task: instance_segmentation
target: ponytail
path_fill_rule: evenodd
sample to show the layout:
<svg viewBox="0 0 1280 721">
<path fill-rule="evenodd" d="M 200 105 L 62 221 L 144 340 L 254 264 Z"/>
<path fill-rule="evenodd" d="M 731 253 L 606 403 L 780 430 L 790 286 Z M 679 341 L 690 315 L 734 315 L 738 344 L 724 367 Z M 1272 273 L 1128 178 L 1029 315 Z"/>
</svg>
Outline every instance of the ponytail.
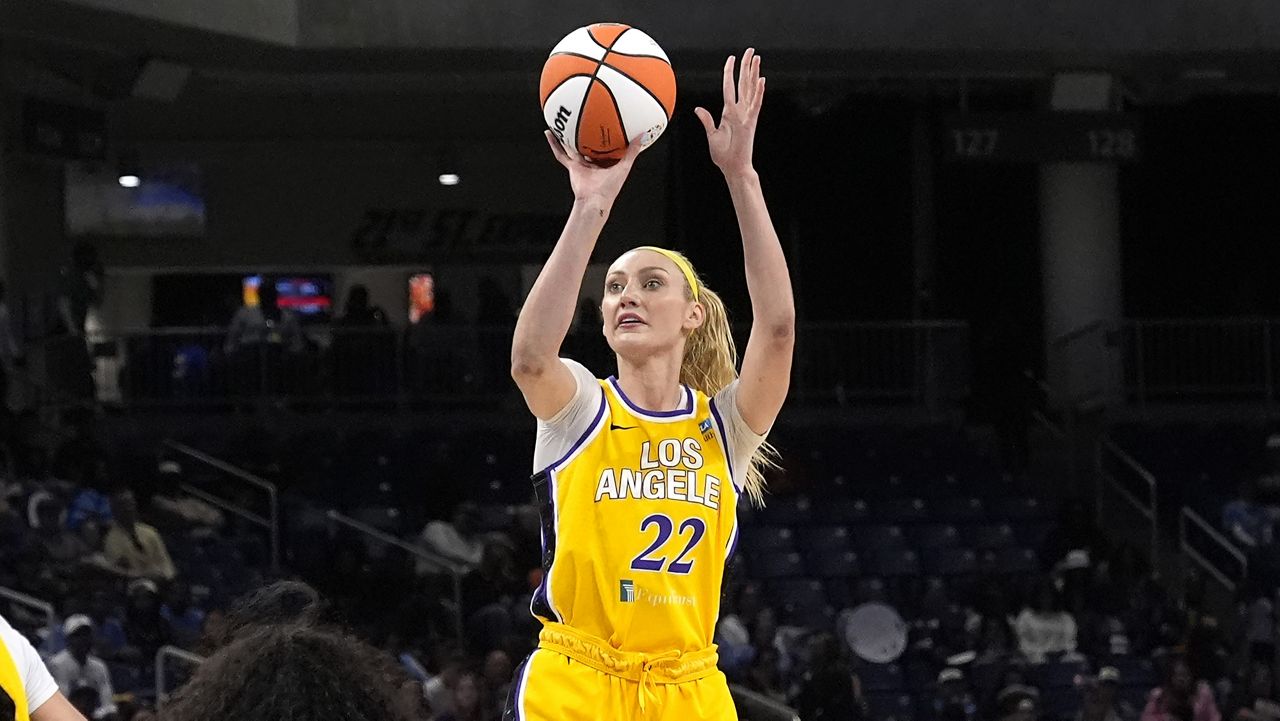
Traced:
<svg viewBox="0 0 1280 721">
<path fill-rule="evenodd" d="M 737 353 L 726 309 L 720 297 L 703 283 L 694 273 L 698 288 L 697 300 L 704 307 L 704 322 L 690 334 L 686 340 L 680 372 L 680 382 L 709 396 L 713 396 L 737 378 Z M 764 507 L 765 470 L 779 467 L 777 450 L 766 441 L 761 444 L 751 456 L 744 483 L 744 490 L 755 507 Z M 689 298 L 693 299 L 693 288 L 688 288 Z M 688 263 L 681 254 L 681 259 Z"/>
</svg>

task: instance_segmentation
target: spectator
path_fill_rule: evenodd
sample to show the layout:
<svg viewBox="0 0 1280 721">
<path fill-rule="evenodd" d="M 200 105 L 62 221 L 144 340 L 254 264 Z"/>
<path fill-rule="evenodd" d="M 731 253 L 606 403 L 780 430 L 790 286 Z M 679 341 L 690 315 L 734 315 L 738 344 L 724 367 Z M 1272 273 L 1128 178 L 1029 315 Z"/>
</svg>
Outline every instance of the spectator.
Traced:
<svg viewBox="0 0 1280 721">
<path fill-rule="evenodd" d="M 1035 721 L 1039 718 L 1040 694 L 1036 688 L 1022 684 L 1013 684 L 1002 689 L 997 696 L 996 703 L 996 718 L 1000 721 Z"/>
<path fill-rule="evenodd" d="M 513 667 L 510 656 L 503 650 L 495 649 L 486 656 L 483 668 L 483 676 L 484 688 L 489 697 L 487 703 L 490 710 L 487 714 L 493 717 L 501 716 L 505 707 L 507 698 L 511 689 Z"/>
<path fill-rule="evenodd" d="M 337 325 L 351 327 L 385 327 L 389 324 L 386 315 L 382 308 L 378 306 L 370 305 L 370 295 L 367 287 L 361 284 L 355 284 L 349 290 L 343 313 L 337 320 Z"/>
<path fill-rule="evenodd" d="M 73 498 L 67 513 L 66 526 L 73 531 L 78 531 L 85 523 L 92 523 L 99 529 L 105 528 L 113 519 L 108 492 L 110 485 L 104 464 L 98 460 L 90 458 L 74 465 L 71 471 L 76 475 L 71 480 L 82 487 Z"/>
<path fill-rule="evenodd" d="M 451 710 L 439 716 L 439 721 L 490 721 L 491 717 L 485 711 L 486 707 L 482 695 L 482 686 L 480 677 L 473 671 L 465 671 L 459 677 L 452 694 Z"/>
<path fill-rule="evenodd" d="M 92 706 L 85 715 L 91 718 L 100 718 L 116 713 L 116 708 L 113 702 L 114 693 L 108 668 L 104 661 L 91 653 L 94 639 L 94 624 L 87 615 L 73 615 L 64 621 L 63 628 L 67 648 L 53 657 L 49 663 L 49 669 L 62 693 L 67 696 L 79 710 L 86 711 L 75 703 L 77 690 L 88 687 L 94 691 L 93 699 L 96 705 Z"/>
<path fill-rule="evenodd" d="M 1269 544 L 1271 540 L 1271 522 L 1265 509 L 1257 503 L 1257 481 L 1251 479 L 1240 483 L 1236 499 L 1229 502 L 1223 507 L 1222 518 L 1223 528 L 1234 541 L 1246 549 L 1252 549 Z"/>
<path fill-rule="evenodd" d="M 771 646 L 764 646 L 757 650 L 747 672 L 747 679 L 746 684 L 749 689 L 780 703 L 786 703 L 787 695 L 782 687 L 782 682 L 779 667 L 779 652 Z"/>
<path fill-rule="evenodd" d="M 69 694 L 68 700 L 78 713 L 89 719 L 97 719 L 96 711 L 101 707 L 101 696 L 99 690 L 91 686 L 79 686 Z"/>
<path fill-rule="evenodd" d="M 431 709 L 435 713 L 442 716 L 453 711 L 453 693 L 463 672 L 466 660 L 465 655 L 459 650 L 454 649 L 444 652 L 443 657 L 439 664 L 439 673 L 428 679 L 423 686 L 423 695 Z"/>
<path fill-rule="evenodd" d="M 420 710 L 406 703 L 405 677 L 389 658 L 351 636 L 334 630 L 297 623 L 273 625 L 250 625 L 200 665 L 189 682 L 166 703 L 163 715 L 166 721 L 224 721 L 230 719 L 252 719 L 256 721 L 406 721 L 420 717 Z"/>
<path fill-rule="evenodd" d="M 60 389 L 75 398 L 92 398 L 94 394 L 93 363 L 85 338 L 87 322 L 91 310 L 101 303 L 104 270 L 95 247 L 86 241 L 80 241 L 74 246 L 71 264 L 62 268 L 57 306 L 58 312 L 58 335 L 64 336 L 48 349 L 46 361 L 47 371 L 53 383 Z"/>
<path fill-rule="evenodd" d="M 258 287 L 258 303 L 241 305 L 232 318 L 223 350 L 229 355 L 247 352 L 256 352 L 261 346 L 276 345 L 291 353 L 300 353 L 305 346 L 299 321 L 293 312 L 278 307 L 278 292 L 273 278 L 263 276 Z"/>
<path fill-rule="evenodd" d="M 173 634 L 167 623 L 160 615 L 160 604 L 157 585 L 151 579 L 139 578 L 130 583 L 128 589 L 128 605 L 126 610 L 125 633 L 131 647 L 145 660 L 151 660 L 162 646 L 174 644 Z"/>
<path fill-rule="evenodd" d="M 0 421 L 4 426 L 0 431 L 4 431 L 4 440 L 9 441 L 11 430 L 10 425 L 9 388 L 14 373 L 23 363 L 23 352 L 15 334 L 8 304 L 5 284 L 0 280 Z"/>
<path fill-rule="evenodd" d="M 28 503 L 30 524 L 36 535 L 37 549 L 43 561 L 65 570 L 73 567 L 91 551 L 81 538 L 67 529 L 64 524 L 66 509 L 51 493 L 41 491 L 32 495 Z"/>
<path fill-rule="evenodd" d="M 720 666 L 731 679 L 735 679 L 748 670 L 755 656 L 750 629 L 761 607 L 761 592 L 758 584 L 749 582 L 744 584 L 731 605 L 727 604 L 726 613 L 721 614 L 715 635 L 720 657 Z"/>
<path fill-rule="evenodd" d="M 104 552 L 107 564 L 118 572 L 132 578 L 149 578 L 155 580 L 168 580 L 174 578 L 175 570 L 164 541 L 155 528 L 138 520 L 137 504 L 132 492 L 125 490 L 116 493 L 111 500 L 111 508 L 114 520 L 104 539 Z"/>
<path fill-rule="evenodd" d="M 968 721 L 975 718 L 977 713 L 977 706 L 970 690 L 964 674 L 959 668 L 947 667 L 940 672 L 937 680 L 938 688 L 933 707 L 935 721 Z"/>
<path fill-rule="evenodd" d="M 1254 661 L 1244 672 L 1240 681 L 1233 689 L 1227 701 L 1226 721 L 1272 721 L 1280 717 L 1280 707 L 1277 703 L 1276 691 L 1272 669 L 1268 663 Z"/>
<path fill-rule="evenodd" d="M 833 634 L 824 632 L 810 638 L 807 649 L 808 659 L 795 703 L 797 714 L 804 719 L 837 719 L 853 721 L 870 718 L 868 705 L 862 694 L 860 681 L 841 656 L 839 645 Z"/>
<path fill-rule="evenodd" d="M 1075 721 L 1128 721 L 1134 717 L 1122 715 L 1117 700 L 1119 673 L 1114 667 L 1103 667 L 1096 678 L 1086 679 L 1083 684 L 1082 707 L 1075 717 Z"/>
<path fill-rule="evenodd" d="M 479 566 L 483 558 L 484 545 L 476 533 L 478 509 L 474 503 L 464 502 L 456 505 L 451 522 L 443 520 L 433 520 L 424 527 L 421 536 L 424 545 L 435 553 L 464 566 L 469 572 Z"/>
<path fill-rule="evenodd" d="M 1221 721 L 1221 715 L 1216 705 L 1211 688 L 1207 682 L 1196 680 L 1186 659 L 1180 656 L 1176 656 L 1169 660 L 1165 683 L 1151 692 L 1148 702 L 1141 715 L 1141 721 Z"/>
<path fill-rule="evenodd" d="M 975 664 L 989 664 L 1002 663 L 1014 649 L 1014 635 L 1009 623 L 1004 617 L 996 616 L 984 616 L 979 623 Z"/>
<path fill-rule="evenodd" d="M 1077 627 L 1073 617 L 1061 609 L 1060 600 L 1055 588 L 1046 580 L 1040 586 L 1035 596 L 1035 604 L 1023 609 L 1014 623 L 1020 650 L 1030 663 L 1036 664 L 1043 663 L 1049 655 L 1075 652 L 1077 640 Z"/>
<path fill-rule="evenodd" d="M 190 649 L 195 648 L 201 637 L 206 616 L 205 612 L 193 604 L 190 587 L 184 580 L 175 579 L 165 588 L 164 601 L 160 608 L 160 615 L 168 624 L 178 645 Z"/>
</svg>

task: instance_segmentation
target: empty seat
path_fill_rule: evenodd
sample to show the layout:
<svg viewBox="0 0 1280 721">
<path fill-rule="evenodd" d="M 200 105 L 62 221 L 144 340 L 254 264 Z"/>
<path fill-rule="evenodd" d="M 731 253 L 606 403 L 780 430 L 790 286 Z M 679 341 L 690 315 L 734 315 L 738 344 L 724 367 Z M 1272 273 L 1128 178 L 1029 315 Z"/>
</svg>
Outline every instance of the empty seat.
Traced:
<svg viewBox="0 0 1280 721">
<path fill-rule="evenodd" d="M 908 694 L 897 692 L 868 692 L 866 697 L 872 721 L 914 721 L 916 715 L 912 697 Z"/>
<path fill-rule="evenodd" d="M 905 678 L 901 666 L 894 664 L 865 664 L 857 668 L 856 672 L 861 680 L 864 691 L 871 693 L 893 692 L 898 693 L 906 690 Z"/>
<path fill-rule="evenodd" d="M 905 544 L 905 538 L 901 527 L 894 525 L 876 525 L 857 528 L 851 534 L 854 547 L 867 553 L 888 548 L 903 548 Z"/>
<path fill-rule="evenodd" d="M 970 575 L 975 574 L 978 569 L 978 556 L 973 550 L 964 548 L 935 548 L 923 550 L 922 559 L 922 569 L 927 575 L 946 577 Z"/>
<path fill-rule="evenodd" d="M 1088 672 L 1088 667 L 1084 659 L 1067 661 L 1063 660 L 1049 660 L 1033 668 L 1032 679 L 1036 685 L 1043 689 L 1075 687 L 1078 678 Z"/>
<path fill-rule="evenodd" d="M 816 550 L 807 555 L 809 572 L 817 578 L 847 578 L 859 575 L 859 558 L 857 554 L 851 551 L 843 550 Z"/>
<path fill-rule="evenodd" d="M 820 581 L 809 579 L 790 579 L 769 583 L 769 595 L 771 600 L 781 608 L 785 619 L 794 625 L 816 625 L 826 621 L 829 613 L 829 606 L 823 585 Z"/>
<path fill-rule="evenodd" d="M 787 552 L 794 550 L 793 540 L 795 536 L 789 527 L 765 526 L 751 529 L 740 536 L 740 544 L 752 553 Z"/>
<path fill-rule="evenodd" d="M 847 527 L 840 525 L 835 526 L 821 526 L 801 527 L 796 534 L 799 547 L 803 549 L 818 550 L 847 550 L 850 545 L 850 535 Z"/>
<path fill-rule="evenodd" d="M 980 557 L 980 569 L 985 572 L 997 575 L 1021 575 L 1035 573 L 1038 569 L 1038 562 L 1035 552 L 1030 549 L 1014 547 L 984 552 Z"/>
<path fill-rule="evenodd" d="M 813 519 L 826 523 L 848 525 L 865 523 L 870 516 L 870 511 L 866 502 L 860 499 L 839 498 L 823 502 L 813 509 Z"/>
<path fill-rule="evenodd" d="M 879 521 L 896 524 L 920 523 L 928 519 L 928 507 L 922 498 L 891 498 L 876 503 L 873 508 L 875 517 Z"/>
<path fill-rule="evenodd" d="M 1047 518 L 1050 510 L 1039 499 L 1031 497 L 1008 498 L 996 499 L 989 504 L 989 511 L 993 517 L 1011 520 L 1038 520 Z"/>
<path fill-rule="evenodd" d="M 926 524 L 914 528 L 910 533 L 916 547 L 922 550 L 954 547 L 959 545 L 959 534 L 955 526 L 944 524 Z"/>
<path fill-rule="evenodd" d="M 1138 687 L 1149 689 L 1156 685 L 1157 679 L 1154 665 L 1150 659 L 1131 656 L 1112 657 L 1102 665 L 1109 665 L 1115 667 L 1120 675 L 1120 685 L 1128 687 Z"/>
<path fill-rule="evenodd" d="M 985 506 L 980 498 L 961 498 L 941 506 L 936 516 L 940 520 L 946 520 L 957 523 L 971 523 L 984 521 L 987 516 Z"/>
<path fill-rule="evenodd" d="M 758 514 L 760 522 L 772 525 L 796 525 L 812 522 L 811 507 L 810 500 L 805 496 L 793 496 L 770 501 Z"/>
<path fill-rule="evenodd" d="M 873 575 L 886 578 L 902 576 L 915 576 L 920 574 L 920 565 L 918 556 L 914 551 L 907 549 L 896 549 L 891 548 L 874 551 L 864 565 L 867 572 Z"/>
<path fill-rule="evenodd" d="M 749 565 L 753 576 L 759 579 L 768 580 L 801 576 L 804 570 L 801 557 L 798 553 L 790 552 L 773 552 L 754 555 L 749 558 Z"/>
<path fill-rule="evenodd" d="M 1017 543 L 1012 528 L 1005 524 L 984 524 L 965 528 L 964 534 L 969 545 L 978 550 L 988 550 L 1011 547 Z"/>
</svg>

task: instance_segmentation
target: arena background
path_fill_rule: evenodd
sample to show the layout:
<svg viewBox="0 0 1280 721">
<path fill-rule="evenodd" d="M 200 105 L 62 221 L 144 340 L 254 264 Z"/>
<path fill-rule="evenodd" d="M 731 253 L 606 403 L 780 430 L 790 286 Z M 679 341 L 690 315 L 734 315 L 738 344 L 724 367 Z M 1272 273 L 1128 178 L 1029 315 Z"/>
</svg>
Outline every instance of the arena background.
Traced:
<svg viewBox="0 0 1280 721">
<path fill-rule="evenodd" d="M 395 657 L 424 687 L 422 718 L 492 718 L 535 629 L 525 610 L 539 562 L 528 478 L 534 431 L 506 368 L 514 315 L 557 235 L 570 203 L 567 185 L 541 140 L 536 78 L 549 48 L 573 27 L 606 20 L 646 29 L 670 53 L 681 92 L 671 129 L 639 161 L 595 255 L 601 265 L 630 246 L 659 242 L 686 250 L 744 327 L 748 303 L 733 212 L 691 108 L 716 107 L 722 58 L 752 45 L 764 56 L 770 84 L 755 160 L 791 266 L 800 317 L 792 395 L 772 436 L 784 456 L 765 510 L 743 512 L 744 548 L 727 575 L 720 653 L 744 718 L 981 718 L 1136 719 L 1173 657 L 1182 653 L 1231 719 L 1273 715 L 1274 684 L 1253 681 L 1274 669 L 1280 441 L 1276 424 L 1280 246 L 1280 6 L 1256 0 L 1200 2 L 767 3 L 579 3 L 296 0 L 204 3 L 91 0 L 0 4 L 0 264 L 15 351 L 0 343 L 5 385 L 0 611 L 54 656 L 63 650 L 65 619 L 90 614 L 117 703 L 98 697 L 98 717 L 143 718 L 187 677 L 237 596 L 278 578 L 304 579 L 324 593 L 334 618 Z M 113 492 L 128 488 L 165 543 L 176 572 L 129 584 L 101 561 Z M 266 278 L 308 313 L 296 345 L 234 353 L 226 332 L 251 276 Z M 891 607 L 904 621 L 872 639 L 906 647 L 887 664 L 866 659 L 868 625 L 849 621 L 868 602 Z M 577 322 L 565 351 L 601 369 L 610 361 L 589 317 Z M 432 274 L 437 307 L 426 321 L 409 322 L 411 277 Z M 465 676 L 481 691 L 475 717 L 453 697 Z M 385 317 L 344 304 L 358 285 Z M 68 333 L 64 308 L 83 312 L 83 337 Z M 600 264 L 582 294 L 597 302 Z M 1071 649 L 1052 642 L 1071 626 Z"/>
</svg>

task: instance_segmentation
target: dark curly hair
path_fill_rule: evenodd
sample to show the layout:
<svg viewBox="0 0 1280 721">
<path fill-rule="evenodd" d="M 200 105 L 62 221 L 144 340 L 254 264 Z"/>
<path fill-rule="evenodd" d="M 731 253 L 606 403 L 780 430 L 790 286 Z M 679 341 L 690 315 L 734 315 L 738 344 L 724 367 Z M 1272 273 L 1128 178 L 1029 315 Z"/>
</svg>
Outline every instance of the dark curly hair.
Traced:
<svg viewBox="0 0 1280 721">
<path fill-rule="evenodd" d="M 343 631 L 289 622 L 281 625 L 247 627 L 203 663 L 190 680 L 159 710 L 162 721 L 403 721 L 417 718 L 417 711 L 406 706 L 399 694 L 408 679 L 385 655 Z"/>
</svg>

